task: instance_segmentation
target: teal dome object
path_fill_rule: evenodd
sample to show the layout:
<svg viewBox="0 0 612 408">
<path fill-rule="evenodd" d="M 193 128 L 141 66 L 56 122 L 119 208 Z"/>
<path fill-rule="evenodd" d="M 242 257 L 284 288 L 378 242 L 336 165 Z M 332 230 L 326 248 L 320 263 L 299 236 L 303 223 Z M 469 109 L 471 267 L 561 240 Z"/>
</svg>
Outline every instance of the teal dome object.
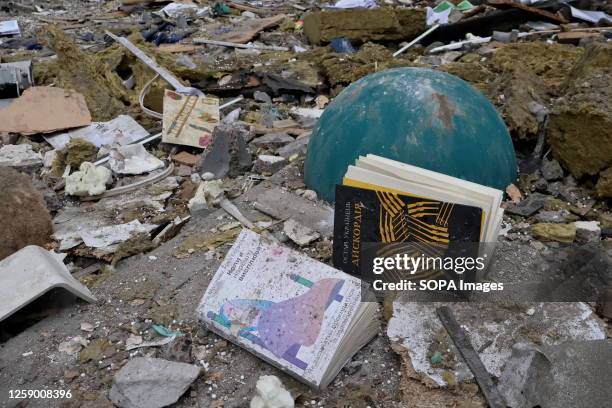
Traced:
<svg viewBox="0 0 612 408">
<path fill-rule="evenodd" d="M 398 68 L 371 74 L 348 86 L 330 103 L 313 130 L 305 162 L 305 184 L 324 199 L 333 203 L 336 184 L 340 184 L 348 166 L 353 164 L 359 155 L 374 154 L 502 190 L 516 179 L 517 171 L 515 152 L 508 130 L 495 108 L 482 94 L 460 78 L 440 71 L 418 68 Z"/>
</svg>

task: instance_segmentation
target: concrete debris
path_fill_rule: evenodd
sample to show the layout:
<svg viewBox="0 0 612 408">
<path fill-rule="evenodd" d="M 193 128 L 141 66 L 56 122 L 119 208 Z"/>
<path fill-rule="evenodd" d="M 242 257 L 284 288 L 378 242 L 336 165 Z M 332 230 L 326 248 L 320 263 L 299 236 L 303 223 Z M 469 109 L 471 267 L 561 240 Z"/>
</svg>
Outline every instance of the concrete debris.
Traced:
<svg viewBox="0 0 612 408">
<path fill-rule="evenodd" d="M 191 213 L 194 214 L 206 210 L 211 210 L 216 206 L 218 206 L 225 193 L 221 180 L 212 180 L 208 181 L 204 181 L 200 183 L 193 197 L 189 200 L 188 207 Z"/>
<path fill-rule="evenodd" d="M 583 303 L 540 303 L 533 305 L 535 312 L 526 316 L 511 307 L 489 303 L 476 303 L 460 302 L 449 304 L 461 325 L 469 334 L 469 339 L 479 355 L 489 373 L 496 377 L 500 377 L 505 363 L 512 353 L 512 347 L 515 343 L 535 339 L 545 345 L 557 345 L 572 340 L 599 340 L 605 338 L 602 322 L 595 317 L 589 306 Z M 409 354 L 414 370 L 422 376 L 425 384 L 436 387 L 460 383 L 472 378 L 472 374 L 461 358 L 446 333 L 435 312 L 440 303 L 426 303 L 407 302 L 403 299 L 393 302 L 393 313 L 387 329 L 387 335 L 399 348 Z M 438 350 L 443 354 L 443 364 L 433 364 L 430 357 Z"/>
<path fill-rule="evenodd" d="M 591 355 L 609 353 L 597 344 L 610 334 L 612 289 L 606 297 L 612 231 L 612 161 L 610 71 L 612 5 L 600 0 L 578 2 L 582 10 L 558 2 L 494 0 L 485 2 L 424 0 L 260 1 L 175 1 L 147 0 L 39 2 L 25 0 L 0 3 L 0 321 L 0 396 L 12 390 L 57 388 L 58 380 L 73 393 L 69 406 L 135 406 L 270 407 L 486 407 L 491 391 L 480 389 L 483 369 L 474 376 L 436 315 L 438 305 L 390 296 L 380 305 L 388 330 L 352 357 L 326 390 L 308 389 L 278 370 L 273 377 L 268 365 L 208 331 L 193 319 L 193 299 L 210 285 L 211 274 L 243 229 L 252 229 L 268 239 L 295 247 L 306 256 L 328 263 L 333 259 L 334 193 L 315 192 L 307 170 L 338 163 L 359 140 L 354 131 L 346 134 L 349 145 L 339 148 L 333 138 L 360 122 L 381 124 L 372 145 L 388 158 L 398 147 L 385 139 L 408 121 L 390 115 L 407 91 L 400 80 L 374 87 L 361 107 L 357 81 L 368 75 L 385 75 L 394 69 L 414 73 L 401 80 L 411 82 L 417 71 L 460 78 L 479 91 L 472 98 L 492 104 L 490 114 L 500 125 L 491 135 L 508 132 L 509 157 L 497 162 L 486 159 L 491 149 L 467 149 L 466 140 L 451 143 L 464 158 L 466 150 L 481 152 L 476 161 L 494 173 L 515 159 L 518 168 L 496 187 L 507 190 L 499 204 L 504 210 L 491 269 L 503 276 L 486 276 L 487 282 L 509 282 L 501 296 L 515 293 L 577 298 L 584 292 L 596 293 L 585 303 L 531 303 L 481 302 L 479 296 L 449 306 L 485 368 L 512 407 L 605 406 L 608 399 L 606 359 L 591 363 Z M 433 99 L 434 114 L 419 115 L 428 136 L 450 111 L 455 132 L 483 125 L 459 82 L 453 92 L 440 88 Z M 533 284 L 546 273 L 571 280 L 551 289 Z M 417 157 L 451 163 L 452 158 L 429 151 Z M 100 303 L 72 305 L 74 295 L 92 303 L 95 293 Z M 321 145 L 333 153 L 327 158 L 316 152 Z M 414 134 L 416 122 L 405 128 L 402 136 Z M 427 79 L 417 88 L 429 95 Z M 316 140 L 325 123 L 325 140 Z M 450 106 L 444 98 L 458 92 Z M 196 381 L 199 366 L 207 375 Z M 339 106 L 348 118 L 338 119 Z"/>
<path fill-rule="evenodd" d="M 575 237 L 577 242 L 584 243 L 599 242 L 601 235 L 601 229 L 598 221 L 575 221 L 574 224 L 576 228 L 576 233 Z"/>
<path fill-rule="evenodd" d="M 136 175 L 150 172 L 164 167 L 164 162 L 148 152 L 142 144 L 135 144 L 134 145 L 120 146 L 111 148 L 109 153 L 110 157 L 109 161 L 109 165 L 113 172 L 120 174 Z"/>
<path fill-rule="evenodd" d="M 9 166 L 19 170 L 24 170 L 40 168 L 43 162 L 43 159 L 41 154 L 33 150 L 31 144 L 22 144 L 20 145 L 7 145 L 0 147 L 0 166 Z"/>
<path fill-rule="evenodd" d="M 512 353 L 505 366 L 499 382 L 499 388 L 509 406 L 520 408 L 539 406 L 543 408 L 584 408 L 598 406 L 606 406 L 612 397 L 612 392 L 607 385 L 606 373 L 612 371 L 612 340 L 572 341 L 557 345 L 539 346 L 531 344 L 518 344 L 513 348 Z"/>
<path fill-rule="evenodd" d="M 324 237 L 331 237 L 333 230 L 333 208 L 324 204 L 318 205 L 307 199 L 299 196 L 291 192 L 278 188 L 270 188 L 263 194 L 257 196 L 254 201 L 254 207 L 258 210 L 275 218 L 281 220 L 292 218 L 300 224 L 309 226 Z"/>
<path fill-rule="evenodd" d="M 266 375 L 259 378 L 256 384 L 256 394 L 252 399 L 250 403 L 250 408 L 294 408 L 295 404 L 294 400 L 289 391 L 285 389 L 282 382 L 278 377 L 271 375 Z"/>
<path fill-rule="evenodd" d="M 83 230 L 80 234 L 84 244 L 93 248 L 100 248 L 110 252 L 114 252 L 113 245 L 126 241 L 142 233 L 147 233 L 157 228 L 157 225 L 142 224 L 137 219 L 126 224 L 113 225 L 104 227 L 94 230 Z"/>
<path fill-rule="evenodd" d="M 303 225 L 292 219 L 286 220 L 283 225 L 283 231 L 287 237 L 288 237 L 295 243 L 299 246 L 303 246 L 307 245 L 316 240 L 320 237 L 320 234 Z"/>
<path fill-rule="evenodd" d="M 541 166 L 540 170 L 544 178 L 548 181 L 553 181 L 562 179 L 564 175 L 563 170 L 560 165 L 558 161 L 554 160 L 550 160 L 544 159 Z"/>
<path fill-rule="evenodd" d="M 78 196 L 93 196 L 98 195 L 106 191 L 106 187 L 110 182 L 112 178 L 112 174 L 110 170 L 102 166 L 95 166 L 94 164 L 87 162 L 83 162 L 80 166 L 78 171 L 66 177 L 66 185 L 65 190 L 67 194 Z"/>
<path fill-rule="evenodd" d="M 229 175 L 234 177 L 244 170 L 251 167 L 252 163 L 251 156 L 246 146 L 245 133 L 244 129 L 236 125 L 224 125 L 216 126 L 213 132 L 213 140 L 211 146 L 207 149 L 198 165 L 201 174 L 208 173 L 214 174 L 215 178 L 222 178 Z"/>
<path fill-rule="evenodd" d="M 270 133 L 256 138 L 251 141 L 250 144 L 256 147 L 264 147 L 268 146 L 274 148 L 278 148 L 286 145 L 294 141 L 294 138 L 285 133 Z"/>
<path fill-rule="evenodd" d="M 116 406 L 123 408 L 159 408 L 168 406 L 176 402 L 187 390 L 200 374 L 200 368 L 194 365 L 174 362 L 155 358 L 139 357 L 131 360 L 115 375 L 109 397 Z"/>
<path fill-rule="evenodd" d="M 261 154 L 263 155 L 259 155 L 253 167 L 253 171 L 262 174 L 267 175 L 271 175 L 275 173 L 284 167 L 288 163 L 283 157 Z"/>
</svg>

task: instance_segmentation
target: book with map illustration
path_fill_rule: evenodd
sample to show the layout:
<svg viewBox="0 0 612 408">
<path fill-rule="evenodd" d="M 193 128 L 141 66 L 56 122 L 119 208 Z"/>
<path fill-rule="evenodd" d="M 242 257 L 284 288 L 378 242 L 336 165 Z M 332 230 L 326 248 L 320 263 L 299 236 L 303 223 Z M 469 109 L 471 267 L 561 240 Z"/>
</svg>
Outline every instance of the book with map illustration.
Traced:
<svg viewBox="0 0 612 408">
<path fill-rule="evenodd" d="M 300 253 L 271 241 L 245 228 L 238 237 L 214 276 L 198 307 L 199 318 L 212 331 L 244 348 L 303 382 L 318 388 L 326 387 L 356 352 L 378 333 L 377 303 L 361 302 L 361 284 L 360 280 Z"/>
<path fill-rule="evenodd" d="M 380 251 L 391 251 L 396 243 L 410 244 L 412 249 L 418 244 L 424 255 L 438 256 L 448 248 L 456 248 L 464 243 L 477 243 L 468 247 L 481 255 L 491 247 L 477 244 L 495 242 L 500 229 L 503 213 L 500 205 L 504 194 L 499 190 L 374 155 L 360 156 L 354 166 L 349 166 L 341 184 L 336 187 L 333 258 L 334 266 L 348 273 L 359 275 L 363 243 L 382 243 Z"/>
</svg>

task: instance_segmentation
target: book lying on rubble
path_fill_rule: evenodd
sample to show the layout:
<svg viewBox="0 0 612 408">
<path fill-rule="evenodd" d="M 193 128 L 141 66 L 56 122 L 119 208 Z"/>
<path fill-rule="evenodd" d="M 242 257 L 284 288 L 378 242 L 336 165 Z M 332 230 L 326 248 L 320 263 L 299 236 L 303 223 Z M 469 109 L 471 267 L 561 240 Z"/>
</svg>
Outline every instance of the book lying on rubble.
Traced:
<svg viewBox="0 0 612 408">
<path fill-rule="evenodd" d="M 210 330 L 233 342 L 305 383 L 318 388 L 325 388 L 355 353 L 378 333 L 377 304 L 373 302 L 362 302 L 360 280 L 293 250 L 272 242 L 245 228 L 238 237 L 213 278 L 198 308 L 198 316 Z"/>
<path fill-rule="evenodd" d="M 434 256 L 450 252 L 454 254 L 469 252 L 476 257 L 480 255 L 489 261 L 493 245 L 479 243 L 495 243 L 501 226 L 503 210 L 500 206 L 504 192 L 489 187 L 385 158 L 370 154 L 358 158 L 355 165 L 349 167 L 343 179 L 343 184 L 336 187 L 336 194 L 333 249 L 333 262 L 336 267 L 346 272 L 363 277 L 365 271 L 370 264 L 370 255 L 365 249 L 368 245 L 377 244 L 375 251 L 388 257 L 398 251 L 409 251 L 416 257 L 415 247 L 419 254 Z M 432 269 L 424 268 L 419 275 L 431 277 Z M 480 275 L 474 273 L 470 278 L 475 279 Z M 418 273 L 410 278 L 419 279 Z"/>
</svg>

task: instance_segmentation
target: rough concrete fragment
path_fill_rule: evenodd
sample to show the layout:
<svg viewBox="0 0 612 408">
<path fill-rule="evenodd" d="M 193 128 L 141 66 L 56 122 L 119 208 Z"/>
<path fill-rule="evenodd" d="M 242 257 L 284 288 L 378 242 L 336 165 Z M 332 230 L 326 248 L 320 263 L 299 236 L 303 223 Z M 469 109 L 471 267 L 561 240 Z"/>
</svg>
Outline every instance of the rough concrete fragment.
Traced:
<svg viewBox="0 0 612 408">
<path fill-rule="evenodd" d="M 286 133 L 270 133 L 254 139 L 250 142 L 253 146 L 260 147 L 266 146 L 276 148 L 284 146 L 294 141 L 294 138 L 290 136 Z"/>
<path fill-rule="evenodd" d="M 300 246 L 304 246 L 309 244 L 319 238 L 320 234 L 305 226 L 292 219 L 290 219 L 284 222 L 283 228 L 283 232 L 295 243 Z"/>
<path fill-rule="evenodd" d="M 253 170 L 258 173 L 270 175 L 275 173 L 281 169 L 285 166 L 287 162 L 284 158 L 279 156 L 265 155 L 259 155 L 254 165 Z"/>
<path fill-rule="evenodd" d="M 304 17 L 304 32 L 311 44 L 318 44 L 322 42 L 330 42 L 333 38 L 344 37 L 350 40 L 359 42 L 374 41 L 411 40 L 426 30 L 424 9 L 404 9 L 378 8 L 376 9 L 355 9 L 332 11 L 325 11 L 310 13 Z"/>
<path fill-rule="evenodd" d="M 278 187 L 266 189 L 265 193 L 259 195 L 255 198 L 254 208 L 276 219 L 287 219 L 292 218 L 301 224 L 309 227 L 315 230 L 325 237 L 331 237 L 333 230 L 333 219 L 334 213 L 333 208 L 327 205 L 310 201 L 291 192 L 282 189 Z"/>
<path fill-rule="evenodd" d="M 552 160 L 544 159 L 542 162 L 540 169 L 543 177 L 548 181 L 553 181 L 562 179 L 564 175 L 563 170 L 560 165 L 558 161 L 553 159 Z"/>
<path fill-rule="evenodd" d="M 512 204 L 507 207 L 506 210 L 509 214 L 516 214 L 525 217 L 531 216 L 533 214 L 543 207 L 546 201 L 550 197 L 539 193 L 533 193 L 523 200 L 517 204 Z"/>
<path fill-rule="evenodd" d="M 212 135 L 213 139 L 212 143 L 205 152 L 197 166 L 201 174 L 208 173 L 213 173 L 216 178 L 222 178 L 227 175 L 236 176 L 243 170 L 250 168 L 252 164 L 251 157 L 245 142 L 247 131 L 238 125 L 234 124 L 222 124 L 215 128 Z"/>
<path fill-rule="evenodd" d="M 256 385 L 256 394 L 250 402 L 250 408 L 294 408 L 295 404 L 294 400 L 290 393 L 284 387 L 281 381 L 278 377 L 271 375 L 266 375 L 259 378 Z"/>
<path fill-rule="evenodd" d="M 221 180 L 212 180 L 208 181 L 204 181 L 200 183 L 194 195 L 194 197 L 189 200 L 188 207 L 192 214 L 205 210 L 210 210 L 220 203 L 220 201 L 224 196 L 224 192 L 223 185 Z"/>
<path fill-rule="evenodd" d="M 598 221 L 576 221 L 574 223 L 576 230 L 576 241 L 582 243 L 599 242 L 601 235 L 601 229 Z"/>
<path fill-rule="evenodd" d="M 533 314 L 527 314 L 513 305 L 484 302 L 478 303 L 458 302 L 449 304 L 464 329 L 468 332 L 471 343 L 478 352 L 488 372 L 497 377 L 501 376 L 503 366 L 511 354 L 513 345 L 518 342 L 526 342 L 535 339 L 544 345 L 556 345 L 572 340 L 598 340 L 606 338 L 604 323 L 596 317 L 588 304 L 577 302 L 532 304 Z M 412 366 L 417 373 L 422 374 L 422 380 L 426 385 L 436 387 L 448 385 L 449 381 L 455 383 L 460 383 L 473 377 L 452 343 L 436 314 L 436 308 L 445 303 L 412 302 L 405 296 L 393 302 L 393 315 L 388 324 L 387 334 L 397 352 L 398 347 L 409 355 Z M 437 350 L 443 354 L 443 364 L 432 364 L 431 357 Z"/>
<path fill-rule="evenodd" d="M 612 98 L 612 89 L 609 85 L 609 79 L 612 75 L 612 44 L 597 44 L 587 48 L 583 57 L 579 60 L 566 80 L 564 87 L 565 94 L 555 105 L 549 117 L 549 125 L 547 133 L 553 154 L 575 177 L 598 174 L 599 172 L 612 166 L 612 134 L 610 130 L 612 126 L 612 107 L 609 102 Z"/>
<path fill-rule="evenodd" d="M 612 198 L 612 167 L 611 167 L 601 172 L 595 188 L 598 196 L 604 198 Z"/>
<path fill-rule="evenodd" d="M 28 245 L 36 245 L 43 246 L 49 242 L 53 231 L 49 212 L 46 207 L 42 195 L 32 185 L 31 178 L 11 168 L 0 166 L 0 214 L 0 220 L 2 220 L 2 228 L 0 228 L 0 260 Z"/>
<path fill-rule="evenodd" d="M 309 140 L 310 142 L 310 136 L 304 136 L 306 137 L 301 137 L 290 143 L 278 149 L 277 153 L 284 158 L 287 159 L 295 155 L 305 155 L 307 151 Z"/>
<path fill-rule="evenodd" d="M 532 237 L 545 241 L 567 242 L 568 243 L 573 242 L 576 236 L 576 225 L 572 224 L 537 223 L 532 226 Z"/>
<path fill-rule="evenodd" d="M 110 181 L 112 177 L 111 171 L 105 167 L 101 166 L 95 166 L 94 164 L 87 162 L 83 162 L 78 171 L 66 177 L 66 183 L 65 190 L 66 194 L 78 196 L 91 196 L 101 194 L 106 190 L 106 186 Z"/>
<path fill-rule="evenodd" d="M 32 150 L 32 146 L 28 144 L 22 144 L 20 145 L 5 145 L 0 148 L 0 166 L 9 166 L 19 170 L 28 170 L 40 167 L 43 162 L 41 154 Z"/>
<path fill-rule="evenodd" d="M 535 347 L 535 345 L 519 344 L 514 347 L 500 380 L 499 389 L 504 396 L 508 405 L 514 408 L 529 408 L 533 407 L 550 408 L 584 408 L 608 406 L 612 398 L 612 389 L 609 385 L 609 375 L 612 371 L 612 340 L 570 341 L 559 345 Z"/>
<path fill-rule="evenodd" d="M 194 365 L 153 358 L 139 357 L 131 360 L 115 375 L 109 397 L 114 404 L 122 408 L 161 408 L 175 403 L 196 379 L 200 372 L 200 368 Z"/>
</svg>

